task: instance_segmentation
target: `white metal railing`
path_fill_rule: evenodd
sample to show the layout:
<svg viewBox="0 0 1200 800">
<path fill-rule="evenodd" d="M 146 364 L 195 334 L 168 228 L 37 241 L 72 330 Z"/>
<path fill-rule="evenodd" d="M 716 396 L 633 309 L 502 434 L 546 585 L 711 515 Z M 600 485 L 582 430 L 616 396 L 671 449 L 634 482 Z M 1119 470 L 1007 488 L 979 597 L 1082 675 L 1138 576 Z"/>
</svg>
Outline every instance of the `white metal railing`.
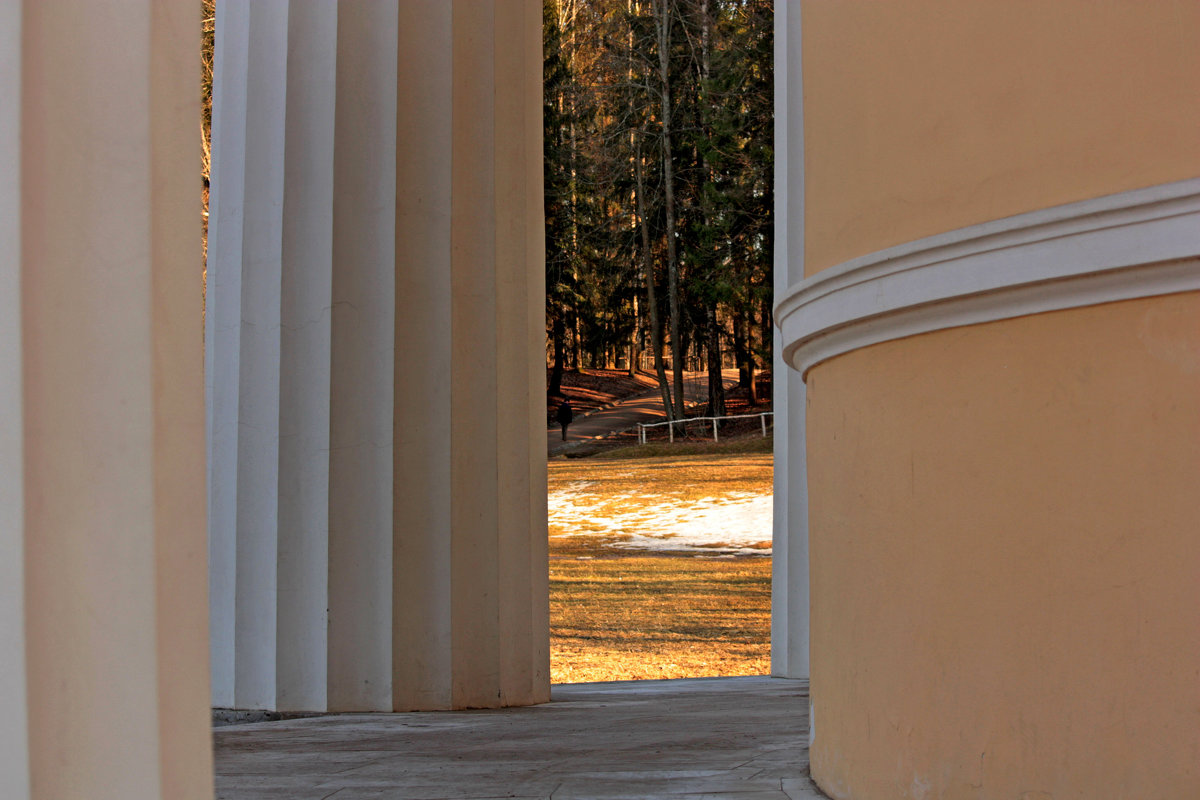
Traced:
<svg viewBox="0 0 1200 800">
<path fill-rule="evenodd" d="M 637 423 L 640 444 L 646 444 L 646 429 L 667 425 L 669 432 L 669 441 L 674 442 L 674 429 L 676 425 L 684 425 L 686 430 L 686 425 L 690 423 L 711 421 L 714 441 L 719 441 L 719 420 L 759 417 L 762 425 L 762 436 L 767 437 L 767 416 L 773 417 L 773 412 L 761 412 L 757 414 L 731 415 L 716 417 L 695 417 L 652 423 Z"/>
</svg>

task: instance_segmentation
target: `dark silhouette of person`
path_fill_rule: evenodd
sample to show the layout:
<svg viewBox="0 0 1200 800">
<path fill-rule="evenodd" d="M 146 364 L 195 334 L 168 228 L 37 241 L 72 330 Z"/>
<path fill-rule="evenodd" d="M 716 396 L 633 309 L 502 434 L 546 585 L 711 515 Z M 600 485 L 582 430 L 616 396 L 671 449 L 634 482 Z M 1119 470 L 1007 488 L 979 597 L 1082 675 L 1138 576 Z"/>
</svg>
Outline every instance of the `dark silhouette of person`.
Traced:
<svg viewBox="0 0 1200 800">
<path fill-rule="evenodd" d="M 569 399 L 565 398 L 558 407 L 556 414 L 556 418 L 562 429 L 562 440 L 567 441 L 567 430 L 568 426 L 573 420 L 573 411 Z"/>
</svg>

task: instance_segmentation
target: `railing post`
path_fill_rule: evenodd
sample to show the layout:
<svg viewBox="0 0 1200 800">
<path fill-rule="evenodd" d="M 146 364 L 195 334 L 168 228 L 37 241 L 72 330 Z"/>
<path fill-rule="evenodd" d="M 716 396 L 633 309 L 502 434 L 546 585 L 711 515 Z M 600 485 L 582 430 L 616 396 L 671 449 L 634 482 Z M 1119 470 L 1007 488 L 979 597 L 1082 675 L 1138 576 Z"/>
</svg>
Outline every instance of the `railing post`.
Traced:
<svg viewBox="0 0 1200 800">
<path fill-rule="evenodd" d="M 767 434 L 766 418 L 766 414 L 760 414 L 760 419 L 762 427 L 762 435 L 764 439 Z"/>
<path fill-rule="evenodd" d="M 668 422 L 669 436 L 669 441 L 673 444 L 674 438 L 674 421 L 672 420 Z"/>
<path fill-rule="evenodd" d="M 713 428 L 713 434 L 714 442 L 719 442 L 718 433 L 718 419 L 714 417 L 712 420 Z"/>
</svg>

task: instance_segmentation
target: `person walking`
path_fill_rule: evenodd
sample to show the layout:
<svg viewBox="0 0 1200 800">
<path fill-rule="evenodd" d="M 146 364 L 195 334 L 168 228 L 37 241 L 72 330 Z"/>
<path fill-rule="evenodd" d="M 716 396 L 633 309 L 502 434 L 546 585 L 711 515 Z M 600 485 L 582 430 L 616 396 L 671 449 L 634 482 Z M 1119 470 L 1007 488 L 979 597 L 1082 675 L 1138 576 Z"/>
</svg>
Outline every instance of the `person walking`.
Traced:
<svg viewBox="0 0 1200 800">
<path fill-rule="evenodd" d="M 573 420 L 573 411 L 568 398 L 564 398 L 562 402 L 557 408 L 556 418 L 562 429 L 562 440 L 567 441 L 567 430 L 569 425 Z"/>
</svg>

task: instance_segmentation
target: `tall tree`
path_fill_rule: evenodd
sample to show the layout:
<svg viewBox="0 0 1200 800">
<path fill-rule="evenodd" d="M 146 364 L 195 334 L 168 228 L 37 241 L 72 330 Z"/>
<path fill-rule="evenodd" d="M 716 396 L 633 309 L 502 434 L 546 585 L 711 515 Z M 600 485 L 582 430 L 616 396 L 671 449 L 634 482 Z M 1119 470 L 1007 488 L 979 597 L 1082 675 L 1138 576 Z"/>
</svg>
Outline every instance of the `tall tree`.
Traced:
<svg viewBox="0 0 1200 800">
<path fill-rule="evenodd" d="M 663 355 L 663 328 L 659 314 L 654 279 L 649 223 L 646 212 L 644 168 L 642 152 L 642 144 L 645 138 L 645 129 L 638 132 L 634 165 L 636 176 L 636 195 L 638 224 L 641 237 L 641 251 L 647 300 L 647 306 L 651 330 L 652 354 L 664 409 L 669 421 L 677 418 L 665 370 Z"/>
<path fill-rule="evenodd" d="M 543 0 L 543 90 L 544 200 L 547 249 L 545 261 L 546 279 L 547 315 L 553 362 L 548 391 L 554 395 L 559 394 L 565 365 L 567 324 L 569 311 L 568 303 L 573 291 L 571 264 L 571 231 L 575 214 L 570 203 L 570 181 L 569 154 L 564 137 L 569 121 L 567 94 L 571 88 L 571 78 L 563 48 L 557 0 Z"/>
<path fill-rule="evenodd" d="M 675 208 L 675 189 L 672 138 L 672 71 L 670 67 L 671 57 L 672 31 L 675 15 L 672 0 L 650 0 L 655 27 L 658 56 L 658 90 L 660 102 L 660 141 L 661 145 L 668 281 L 668 298 L 670 309 L 672 364 L 675 410 L 677 418 L 684 416 L 684 349 L 681 335 L 679 269 Z"/>
</svg>

